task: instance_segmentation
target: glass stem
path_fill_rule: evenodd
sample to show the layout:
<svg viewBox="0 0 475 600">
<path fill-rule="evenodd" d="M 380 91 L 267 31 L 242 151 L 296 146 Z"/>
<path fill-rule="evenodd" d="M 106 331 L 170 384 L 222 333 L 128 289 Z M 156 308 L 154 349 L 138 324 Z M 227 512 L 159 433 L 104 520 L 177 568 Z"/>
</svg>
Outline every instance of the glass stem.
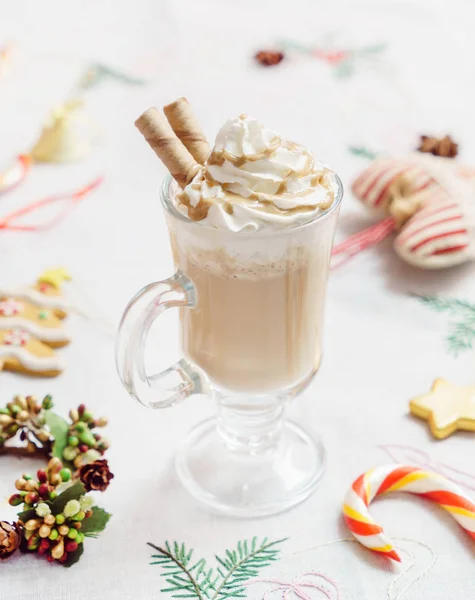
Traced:
<svg viewBox="0 0 475 600">
<path fill-rule="evenodd" d="M 236 453 L 254 455 L 271 451 L 278 444 L 284 424 L 287 401 L 287 396 L 268 398 L 257 397 L 254 403 L 249 401 L 249 397 L 246 397 L 245 406 L 239 402 L 239 397 L 234 397 L 218 395 L 218 404 L 217 427 L 219 433 L 227 447 Z"/>
</svg>

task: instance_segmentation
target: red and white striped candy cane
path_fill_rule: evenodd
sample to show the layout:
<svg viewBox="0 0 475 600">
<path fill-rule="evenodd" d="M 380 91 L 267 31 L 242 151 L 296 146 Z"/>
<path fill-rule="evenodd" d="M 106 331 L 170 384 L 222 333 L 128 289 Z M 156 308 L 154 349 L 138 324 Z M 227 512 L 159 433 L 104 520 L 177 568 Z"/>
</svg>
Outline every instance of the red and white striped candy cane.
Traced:
<svg viewBox="0 0 475 600">
<path fill-rule="evenodd" d="M 370 470 L 359 477 L 353 484 L 346 495 L 343 508 L 343 513 L 346 524 L 353 535 L 361 544 L 373 551 L 399 562 L 401 560 L 391 541 L 385 534 L 382 527 L 376 523 L 369 511 L 369 505 L 376 497 L 388 492 L 408 492 L 433 501 L 449 512 L 464 530 L 475 540 L 475 505 L 461 489 L 456 484 L 437 473 L 427 471 L 414 467 L 398 465 L 387 465 Z"/>
</svg>

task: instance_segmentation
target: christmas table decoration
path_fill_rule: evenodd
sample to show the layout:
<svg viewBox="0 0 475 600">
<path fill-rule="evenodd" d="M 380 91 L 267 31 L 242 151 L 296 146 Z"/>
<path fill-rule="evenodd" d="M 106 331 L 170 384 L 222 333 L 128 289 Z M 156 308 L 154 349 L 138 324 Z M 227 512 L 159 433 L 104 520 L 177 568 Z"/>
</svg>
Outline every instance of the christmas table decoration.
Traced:
<svg viewBox="0 0 475 600">
<path fill-rule="evenodd" d="M 93 429 L 106 426 L 107 421 L 103 418 L 96 420 L 83 404 L 70 412 L 71 424 L 52 411 L 53 405 L 51 396 L 46 396 L 40 404 L 33 396 L 16 396 L 6 407 L 0 409 L 0 451 L 17 454 L 20 449 L 26 454 L 34 454 L 50 457 L 46 467 L 38 470 L 35 478 L 26 472 L 15 481 L 16 492 L 9 497 L 9 505 L 19 508 L 18 521 L 14 523 L 0 521 L 0 559 L 9 558 L 19 546 L 23 552 L 34 552 L 52 562 L 56 561 L 68 567 L 78 561 L 83 552 L 83 544 L 86 537 L 96 537 L 105 527 L 111 515 L 95 505 L 92 497 L 86 494 L 92 491 L 105 491 L 113 477 L 106 459 L 96 459 L 103 455 L 109 445 Z M 64 454 L 69 455 L 67 449 L 75 450 L 74 462 L 60 458 Z M 23 447 L 13 446 L 8 443 L 15 438 L 27 444 Z"/>
<path fill-rule="evenodd" d="M 27 443 L 24 447 L 26 453 L 33 454 L 42 451 L 46 456 L 50 451 L 53 440 L 51 433 L 46 423 L 46 412 L 52 408 L 53 404 L 51 395 L 47 395 L 41 403 L 33 396 L 15 396 L 13 400 L 4 407 L 0 409 L 0 453 L 8 451 L 9 447 L 4 447 L 7 441 L 17 436 L 20 441 Z"/>
<path fill-rule="evenodd" d="M 401 560 L 390 539 L 386 536 L 382 527 L 376 523 L 369 511 L 369 505 L 376 497 L 384 493 L 405 491 L 433 501 L 449 512 L 465 531 L 475 540 L 475 505 L 457 485 L 436 472 L 430 472 L 414 467 L 390 464 L 386 466 L 377 467 L 361 475 L 353 484 L 346 495 L 343 508 L 343 514 L 346 524 L 353 535 L 360 543 L 373 551 L 398 562 Z"/>
<path fill-rule="evenodd" d="M 19 526 L 21 534 L 20 549 L 24 552 L 34 552 L 45 557 L 48 562 L 58 562 L 68 567 L 76 563 L 80 558 L 84 550 L 83 545 L 86 537 L 95 537 L 104 530 L 110 518 L 109 514 L 95 505 L 92 497 L 86 495 L 86 490 L 81 482 L 76 482 L 50 500 L 40 499 L 30 508 L 19 513 Z M 60 463 L 55 467 L 59 468 Z"/>
<path fill-rule="evenodd" d="M 429 269 L 447 268 L 475 259 L 475 211 L 473 173 L 448 159 L 426 154 L 415 153 L 401 159 L 387 158 L 377 158 L 355 180 L 352 187 L 353 194 L 374 214 L 383 217 L 382 221 L 336 246 L 333 254 L 350 257 L 364 249 L 377 243 L 392 233 L 398 232 L 393 247 L 402 259 L 417 267 Z"/>
<path fill-rule="evenodd" d="M 38 139 L 28 155 L 33 162 L 40 163 L 58 163 L 78 161 L 88 156 L 92 151 L 94 141 L 97 136 L 96 128 L 86 113 L 83 100 L 74 99 L 54 108 L 45 123 Z"/>
<path fill-rule="evenodd" d="M 88 156 L 97 137 L 97 127 L 86 113 L 85 104 L 83 97 L 85 93 L 107 79 L 131 86 L 144 85 L 146 80 L 134 77 L 101 63 L 93 63 L 87 67 L 80 77 L 70 98 L 60 105 L 52 109 L 37 140 L 31 149 L 24 153 L 17 156 L 7 168 L 0 172 L 0 194 L 8 192 L 24 181 L 29 173 L 32 165 L 44 163 L 58 163 L 79 161 Z M 0 80 L 2 75 L 2 67 L 6 66 L 11 53 L 12 45 L 0 49 Z"/>
<path fill-rule="evenodd" d="M 95 419 L 91 413 L 87 411 L 85 405 L 81 404 L 78 408 L 70 411 L 69 415 L 72 422 L 68 428 L 67 442 L 62 454 L 62 458 L 71 463 L 77 469 L 94 462 L 101 458 L 109 446 L 108 442 L 95 430 L 107 426 L 107 419 L 103 418 Z"/>
<path fill-rule="evenodd" d="M 21 540 L 21 531 L 18 523 L 9 523 L 5 521 L 0 521 L 0 561 L 8 558 L 16 551 L 20 544 Z"/>
<path fill-rule="evenodd" d="M 428 421 L 432 433 L 436 439 L 445 439 L 459 430 L 475 432 L 475 386 L 458 386 L 442 379 L 435 380 L 429 393 L 415 398 L 410 401 L 410 410 L 412 414 Z"/>
</svg>

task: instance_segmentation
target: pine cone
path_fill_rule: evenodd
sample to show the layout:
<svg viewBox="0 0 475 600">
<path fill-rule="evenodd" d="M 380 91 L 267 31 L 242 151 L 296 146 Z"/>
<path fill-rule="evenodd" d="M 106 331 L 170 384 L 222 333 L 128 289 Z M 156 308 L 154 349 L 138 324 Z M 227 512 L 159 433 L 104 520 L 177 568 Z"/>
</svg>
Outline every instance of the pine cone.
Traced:
<svg viewBox="0 0 475 600">
<path fill-rule="evenodd" d="M 17 522 L 11 524 L 5 521 L 0 521 L 0 560 L 7 559 L 16 551 L 20 544 L 21 538 L 20 528 Z"/>
<path fill-rule="evenodd" d="M 79 471 L 79 477 L 84 486 L 87 491 L 105 491 L 114 475 L 110 471 L 107 460 L 97 460 L 93 462 L 82 466 Z"/>
<path fill-rule="evenodd" d="M 417 151 L 424 153 L 430 153 L 436 156 L 451 158 L 454 158 L 458 153 L 458 144 L 448 135 L 443 138 L 437 138 L 424 135 L 420 137 L 420 144 Z"/>
<path fill-rule="evenodd" d="M 263 66 L 274 66 L 280 63 L 284 59 L 284 55 L 282 52 L 272 51 L 260 51 L 255 54 L 255 60 Z"/>
</svg>

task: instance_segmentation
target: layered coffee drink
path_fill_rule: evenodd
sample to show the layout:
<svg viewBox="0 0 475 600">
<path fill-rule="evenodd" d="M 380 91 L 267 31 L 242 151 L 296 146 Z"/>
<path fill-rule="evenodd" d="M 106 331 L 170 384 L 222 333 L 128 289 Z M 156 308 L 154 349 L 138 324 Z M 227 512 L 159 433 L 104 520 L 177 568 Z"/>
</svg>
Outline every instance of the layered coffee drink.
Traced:
<svg viewBox="0 0 475 600">
<path fill-rule="evenodd" d="M 320 366 L 324 301 L 332 245 L 342 194 L 341 182 L 329 168 L 317 161 L 303 146 L 287 141 L 248 115 L 242 115 L 225 123 L 211 148 L 186 98 L 181 98 L 162 108 L 151 107 L 136 120 L 136 126 L 170 173 L 159 192 L 167 221 L 176 272 L 169 278 L 146 285 L 130 301 L 120 322 L 117 346 L 117 365 L 121 380 L 131 396 L 150 408 L 166 408 L 194 395 L 208 394 L 217 402 L 217 416 L 197 424 L 176 457 L 176 467 L 180 480 L 193 496 L 222 514 L 247 517 L 270 515 L 291 507 L 305 499 L 315 488 L 324 470 L 324 449 L 315 431 L 285 419 L 286 406 L 311 380 Z M 163 371 L 149 375 L 145 357 L 151 327 L 165 310 L 179 308 L 183 357 Z"/>
<path fill-rule="evenodd" d="M 286 141 L 251 117 L 243 115 L 224 124 L 219 133 L 213 149 L 190 183 L 182 190 L 171 194 L 171 203 L 184 220 L 193 223 L 193 227 L 175 227 L 169 222 L 175 264 L 193 283 L 197 296 L 196 308 L 181 310 L 182 347 L 186 357 L 203 370 L 215 387 L 238 393 L 263 395 L 298 388 L 313 376 L 320 364 L 324 300 L 333 233 L 333 227 L 319 227 L 319 220 L 333 204 L 337 187 L 334 174 L 300 145 Z"/>
</svg>

